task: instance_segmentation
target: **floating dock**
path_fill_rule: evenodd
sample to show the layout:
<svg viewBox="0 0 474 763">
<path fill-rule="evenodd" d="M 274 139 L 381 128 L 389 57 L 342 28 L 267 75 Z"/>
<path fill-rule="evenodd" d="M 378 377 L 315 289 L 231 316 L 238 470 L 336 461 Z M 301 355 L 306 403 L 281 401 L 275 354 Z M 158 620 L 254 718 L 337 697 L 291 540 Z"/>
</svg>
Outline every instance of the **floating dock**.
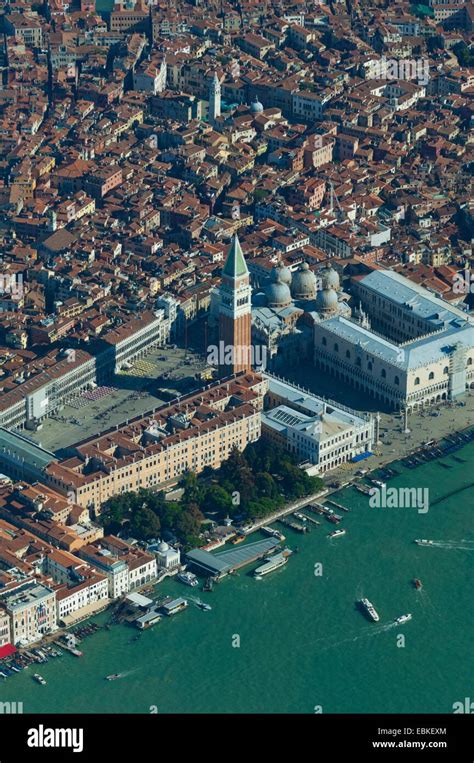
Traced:
<svg viewBox="0 0 474 763">
<path fill-rule="evenodd" d="M 306 521 L 307 521 L 315 525 L 320 525 L 321 523 L 313 517 L 303 514 L 302 516 L 304 516 Z"/>
<path fill-rule="evenodd" d="M 345 512 L 349 512 L 351 510 L 350 509 L 332 500 L 328 499 L 327 498 L 327 503 L 328 503 Z"/>
<path fill-rule="evenodd" d="M 302 525 L 301 525 L 293 520 L 286 518 L 280 518 L 278 521 L 288 527 L 298 532 L 303 533 L 307 533 L 310 529 Z"/>
</svg>

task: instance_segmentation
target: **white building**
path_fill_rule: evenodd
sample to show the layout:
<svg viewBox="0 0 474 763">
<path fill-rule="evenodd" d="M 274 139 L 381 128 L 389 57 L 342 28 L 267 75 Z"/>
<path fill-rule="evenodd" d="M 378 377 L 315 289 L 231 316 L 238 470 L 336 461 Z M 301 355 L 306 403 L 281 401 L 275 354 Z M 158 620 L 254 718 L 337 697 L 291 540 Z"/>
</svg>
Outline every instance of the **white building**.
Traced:
<svg viewBox="0 0 474 763">
<path fill-rule="evenodd" d="M 137 68 L 133 73 L 133 89 L 155 95 L 164 91 L 166 87 L 167 73 L 167 66 L 164 59 L 158 68 L 154 63 L 145 62 L 146 64 Z"/>
<path fill-rule="evenodd" d="M 1 595 L 0 600 L 10 617 L 11 638 L 13 645 L 33 643 L 40 640 L 46 634 L 54 631 L 57 627 L 56 602 L 56 595 L 53 590 L 34 580 L 30 579 Z"/>
<path fill-rule="evenodd" d="M 180 551 L 171 547 L 166 542 L 161 542 L 155 552 L 157 564 L 162 570 L 170 570 L 178 568 L 180 565 Z"/>
<path fill-rule="evenodd" d="M 84 614 L 91 613 L 101 605 L 106 606 L 109 600 L 108 591 L 108 582 L 105 575 L 99 575 L 95 574 L 86 578 L 83 582 L 79 582 L 71 588 L 65 587 L 58 589 L 56 593 L 57 601 L 57 613 L 58 621 L 62 621 L 66 622 L 75 613 Z"/>
<path fill-rule="evenodd" d="M 347 408 L 330 403 L 292 384 L 268 375 L 269 388 L 265 400 L 265 411 L 262 415 L 262 437 L 281 445 L 300 459 L 303 463 L 308 462 L 316 466 L 318 472 L 323 473 L 351 460 L 358 455 L 371 452 L 374 439 L 374 421 L 368 416 L 362 416 Z"/>
<path fill-rule="evenodd" d="M 10 643 L 11 639 L 10 628 L 10 619 L 8 613 L 4 610 L 0 608 L 0 648 Z"/>
<path fill-rule="evenodd" d="M 334 376 L 339 383 L 346 383 L 390 408 L 398 409 L 406 407 L 410 410 L 457 398 L 474 385 L 474 320 L 465 313 L 397 273 L 379 270 L 354 281 L 353 292 L 361 302 L 360 322 L 340 316 L 331 317 L 314 325 L 314 363 L 323 373 Z"/>
</svg>

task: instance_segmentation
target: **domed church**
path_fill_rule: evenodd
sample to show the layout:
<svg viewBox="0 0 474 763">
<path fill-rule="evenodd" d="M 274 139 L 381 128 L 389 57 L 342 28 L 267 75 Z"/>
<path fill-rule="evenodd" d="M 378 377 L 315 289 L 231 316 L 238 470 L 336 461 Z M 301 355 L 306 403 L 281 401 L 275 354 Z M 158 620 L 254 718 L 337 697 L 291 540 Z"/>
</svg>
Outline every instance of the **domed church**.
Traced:
<svg viewBox="0 0 474 763">
<path fill-rule="evenodd" d="M 337 315 L 350 316 L 351 310 L 343 298 L 338 272 L 329 264 L 320 270 L 316 276 L 307 262 L 303 262 L 293 272 L 279 260 L 271 270 L 262 291 L 254 295 L 252 311 L 252 334 L 256 342 L 266 346 L 267 367 L 275 369 L 288 363 L 302 361 L 311 352 L 313 325 Z"/>
</svg>

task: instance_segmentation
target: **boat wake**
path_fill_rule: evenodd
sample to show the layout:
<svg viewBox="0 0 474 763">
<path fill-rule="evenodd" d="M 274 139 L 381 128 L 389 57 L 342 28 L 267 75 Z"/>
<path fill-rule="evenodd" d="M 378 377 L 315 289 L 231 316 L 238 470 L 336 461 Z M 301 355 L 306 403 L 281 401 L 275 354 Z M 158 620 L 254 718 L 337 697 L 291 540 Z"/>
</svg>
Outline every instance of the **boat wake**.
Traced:
<svg viewBox="0 0 474 763">
<path fill-rule="evenodd" d="M 460 539 L 462 540 L 431 541 L 430 546 L 431 547 L 452 550 L 461 550 L 474 551 L 474 540 Z"/>
<path fill-rule="evenodd" d="M 319 651 L 324 652 L 337 648 L 346 643 L 353 643 L 363 639 L 379 635 L 388 631 L 400 624 L 395 622 L 391 622 L 386 624 L 374 626 L 367 626 L 359 633 L 327 644 Z M 329 641 L 326 637 L 325 639 L 320 639 L 317 641 Z"/>
</svg>

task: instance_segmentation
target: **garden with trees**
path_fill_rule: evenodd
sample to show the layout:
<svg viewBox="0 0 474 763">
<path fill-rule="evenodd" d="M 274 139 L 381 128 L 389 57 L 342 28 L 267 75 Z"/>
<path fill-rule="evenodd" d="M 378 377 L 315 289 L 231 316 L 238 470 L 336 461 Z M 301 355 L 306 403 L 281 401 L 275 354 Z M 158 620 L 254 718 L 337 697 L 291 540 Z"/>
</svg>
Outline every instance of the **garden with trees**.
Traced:
<svg viewBox="0 0 474 763">
<path fill-rule="evenodd" d="M 166 501 L 164 493 L 141 488 L 137 493 L 128 492 L 110 499 L 105 505 L 100 520 L 106 533 L 121 533 L 141 540 L 174 536 L 186 549 L 201 544 L 202 525 L 207 517 L 220 524 L 228 516 L 235 521 L 245 522 L 263 518 L 281 508 L 287 503 L 318 492 L 324 484 L 319 477 L 311 477 L 299 468 L 293 455 L 272 443 L 261 440 L 246 447 L 244 453 L 234 448 L 229 457 L 217 471 L 207 468 L 198 475 L 188 471 L 181 481 L 182 495 L 178 501 Z"/>
</svg>

